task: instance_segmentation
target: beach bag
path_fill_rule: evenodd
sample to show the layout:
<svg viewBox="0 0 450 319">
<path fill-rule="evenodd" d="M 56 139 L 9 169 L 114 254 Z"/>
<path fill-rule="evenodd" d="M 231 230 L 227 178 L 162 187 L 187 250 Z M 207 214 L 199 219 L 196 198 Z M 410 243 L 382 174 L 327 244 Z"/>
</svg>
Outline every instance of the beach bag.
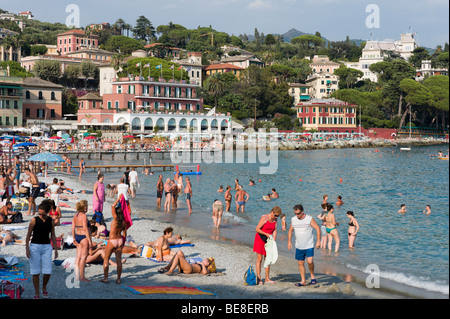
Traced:
<svg viewBox="0 0 450 319">
<path fill-rule="evenodd" d="M 253 268 L 253 266 L 249 266 L 247 270 L 244 275 L 244 285 L 249 286 L 257 285 L 257 278 Z"/>
<path fill-rule="evenodd" d="M 62 250 L 64 246 L 64 238 L 58 237 L 57 236 L 56 241 L 57 249 L 60 250 Z M 51 242 L 52 248 L 54 248 L 52 239 Z"/>
<path fill-rule="evenodd" d="M 209 273 L 216 273 L 217 269 L 216 268 L 214 257 L 213 259 L 212 257 L 207 259 L 210 261 L 210 265 L 208 267 L 208 269 L 207 267 Z"/>
<path fill-rule="evenodd" d="M 153 258 L 155 254 L 155 250 L 151 247 L 150 246 L 146 246 L 144 245 L 141 252 L 141 257 L 148 258 Z"/>
<path fill-rule="evenodd" d="M 0 295 L 4 295 L 9 296 L 10 299 L 21 299 L 21 296 L 24 290 L 24 289 L 21 285 L 5 280 L 1 280 L 0 283 Z"/>
<path fill-rule="evenodd" d="M 12 219 L 12 223 L 22 223 L 23 221 L 23 217 L 21 212 L 16 212 L 16 214 L 12 216 L 11 221 Z"/>
</svg>

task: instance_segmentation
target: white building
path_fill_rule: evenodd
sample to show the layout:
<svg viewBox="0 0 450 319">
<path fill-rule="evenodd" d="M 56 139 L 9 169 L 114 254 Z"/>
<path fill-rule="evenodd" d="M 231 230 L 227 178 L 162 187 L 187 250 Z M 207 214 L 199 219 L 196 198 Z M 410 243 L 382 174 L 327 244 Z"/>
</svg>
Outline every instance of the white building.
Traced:
<svg viewBox="0 0 450 319">
<path fill-rule="evenodd" d="M 362 51 L 362 55 L 360 58 L 358 63 L 352 62 L 343 62 L 347 67 L 357 69 L 363 72 L 364 74 L 360 80 L 364 80 L 368 79 L 373 82 L 377 82 L 378 78 L 376 74 L 370 71 L 370 65 L 383 61 L 386 56 L 388 51 L 398 54 L 404 59 L 407 60 L 412 56 L 412 52 L 419 46 L 415 41 L 413 34 L 408 33 L 406 34 L 401 34 L 401 39 L 398 41 L 391 40 L 377 41 L 367 41 L 365 46 Z"/>
<path fill-rule="evenodd" d="M 178 64 L 189 74 L 190 83 L 200 87 L 202 86 L 203 79 L 203 75 L 202 68 L 203 68 L 202 61 L 202 52 L 187 52 L 187 59 L 182 59 L 176 58 L 171 61 Z"/>
</svg>

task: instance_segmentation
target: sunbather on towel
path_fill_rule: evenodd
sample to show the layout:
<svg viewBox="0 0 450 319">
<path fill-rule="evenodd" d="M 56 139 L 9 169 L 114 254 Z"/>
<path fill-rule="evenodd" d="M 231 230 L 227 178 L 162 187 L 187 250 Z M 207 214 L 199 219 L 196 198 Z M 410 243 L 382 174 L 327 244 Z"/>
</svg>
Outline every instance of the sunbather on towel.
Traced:
<svg viewBox="0 0 450 319">
<path fill-rule="evenodd" d="M 170 246 L 188 244 L 192 243 L 191 242 L 190 240 L 183 240 L 181 236 L 179 235 L 174 235 L 166 240 L 168 241 L 168 242 Z M 148 242 L 144 245 L 148 246 L 155 247 L 156 242 L 157 244 L 157 239 L 156 241 Z"/>
<path fill-rule="evenodd" d="M 21 241 L 17 239 L 21 238 L 9 230 L 2 230 L 4 231 L 0 231 L 0 240 L 1 246 L 5 246 L 10 243 L 12 242 L 16 242 L 21 243 Z"/>
<path fill-rule="evenodd" d="M 176 253 L 170 249 L 170 245 L 168 241 L 168 239 L 172 237 L 173 235 L 173 228 L 169 227 L 163 231 L 163 235 L 157 240 L 154 246 L 156 250 L 156 257 L 158 261 L 168 261 L 172 260 L 172 259 Z"/>
<path fill-rule="evenodd" d="M 180 250 L 175 254 L 173 258 L 167 266 L 160 269 L 159 272 L 162 273 L 166 272 L 167 276 L 173 274 L 174 270 L 178 267 L 180 273 L 190 274 L 193 273 L 200 273 L 204 275 L 209 275 L 209 266 L 212 264 L 213 260 L 212 258 L 204 259 L 203 262 L 190 264 L 185 258 L 184 253 Z"/>
</svg>

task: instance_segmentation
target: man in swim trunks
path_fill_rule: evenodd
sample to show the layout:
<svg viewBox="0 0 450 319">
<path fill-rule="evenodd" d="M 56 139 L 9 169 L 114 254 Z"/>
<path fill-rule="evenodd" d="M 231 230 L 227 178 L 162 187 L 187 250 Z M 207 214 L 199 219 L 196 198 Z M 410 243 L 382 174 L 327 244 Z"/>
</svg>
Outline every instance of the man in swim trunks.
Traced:
<svg viewBox="0 0 450 319">
<path fill-rule="evenodd" d="M 163 177 L 162 175 L 159 175 L 159 178 L 157 184 L 157 207 L 160 208 L 161 206 L 161 199 L 163 195 L 164 187 L 164 185 L 162 181 Z"/>
<path fill-rule="evenodd" d="M 167 178 L 166 181 L 163 186 L 164 186 L 165 196 L 164 210 L 167 211 L 171 210 L 170 209 L 170 205 L 172 201 L 172 195 L 170 191 L 171 189 L 171 182 L 170 178 Z"/>
<path fill-rule="evenodd" d="M 237 192 L 235 196 L 236 206 L 236 212 L 239 212 L 239 208 L 240 208 L 242 213 L 244 213 L 245 207 L 245 203 L 248 201 L 249 197 L 248 193 L 247 192 L 243 190 L 242 185 L 241 187 Z"/>
<path fill-rule="evenodd" d="M 193 213 L 192 212 L 192 206 L 191 202 L 192 192 L 192 186 L 190 182 L 190 178 L 188 177 L 186 177 L 186 186 L 184 190 L 184 192 L 186 195 L 186 200 L 189 211 L 189 214 Z"/>
<path fill-rule="evenodd" d="M 28 177 L 29 176 L 32 187 L 29 198 L 28 197 L 29 204 L 28 213 L 27 211 L 26 215 L 31 215 L 31 209 L 33 209 L 33 215 L 37 214 L 36 213 L 36 207 L 35 200 L 38 196 L 40 192 L 39 180 L 38 179 L 36 175 L 28 168 L 25 169 L 25 173 Z"/>
</svg>

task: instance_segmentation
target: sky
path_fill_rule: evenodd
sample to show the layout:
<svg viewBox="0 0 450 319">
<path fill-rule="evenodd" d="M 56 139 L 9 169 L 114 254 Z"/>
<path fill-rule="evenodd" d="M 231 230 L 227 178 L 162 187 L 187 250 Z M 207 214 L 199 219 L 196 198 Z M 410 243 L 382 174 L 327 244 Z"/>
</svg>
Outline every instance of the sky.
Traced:
<svg viewBox="0 0 450 319">
<path fill-rule="evenodd" d="M 306 33 L 320 32 L 323 37 L 333 41 L 345 40 L 348 35 L 351 39 L 376 40 L 399 40 L 401 33 L 416 32 L 416 41 L 422 46 L 433 48 L 449 41 L 449 0 L 157 0 L 26 0 L 15 1 L 7 0 L 0 0 L 0 8 L 15 13 L 31 10 L 35 18 L 41 21 L 65 23 L 71 12 L 66 12 L 67 5 L 74 4 L 78 6 L 80 25 L 83 27 L 89 24 L 106 22 L 113 23 L 120 17 L 133 26 L 138 16 L 143 15 L 149 19 L 155 28 L 160 25 L 166 25 L 170 22 L 179 24 L 189 29 L 212 26 L 215 30 L 234 35 L 244 34 L 253 35 L 256 27 L 261 34 L 283 34 L 293 28 Z"/>
</svg>

